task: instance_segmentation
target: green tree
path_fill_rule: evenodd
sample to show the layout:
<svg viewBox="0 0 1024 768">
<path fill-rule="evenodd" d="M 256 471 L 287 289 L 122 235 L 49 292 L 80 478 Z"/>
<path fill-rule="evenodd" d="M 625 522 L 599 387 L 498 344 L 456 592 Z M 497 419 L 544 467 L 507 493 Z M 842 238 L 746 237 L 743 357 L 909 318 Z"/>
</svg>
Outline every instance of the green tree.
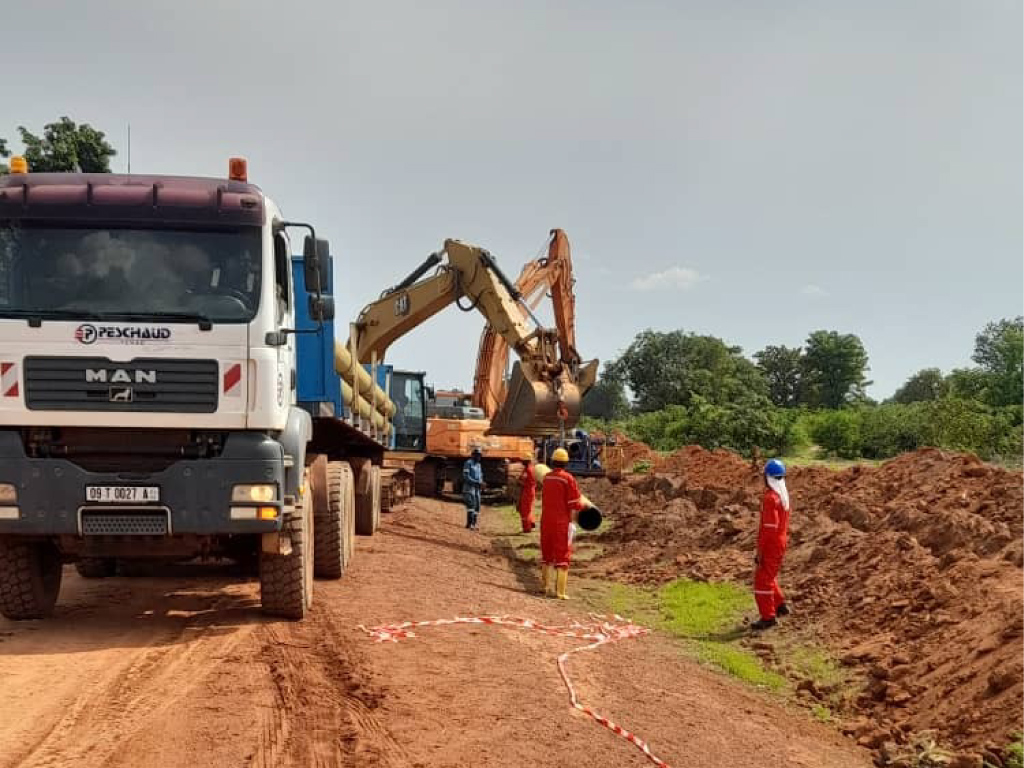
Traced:
<svg viewBox="0 0 1024 768">
<path fill-rule="evenodd" d="M 990 383 L 990 375 L 980 368 L 962 368 L 953 370 L 946 378 L 948 396 L 964 399 L 972 399 L 987 402 Z"/>
<path fill-rule="evenodd" d="M 36 136 L 23 126 L 18 127 L 25 149 L 23 153 L 32 172 L 72 172 L 77 171 L 103 173 L 110 173 L 110 159 L 116 155 L 116 150 L 106 141 L 104 133 L 85 123 L 79 125 L 66 116 L 56 122 L 45 125 L 42 136 Z"/>
<path fill-rule="evenodd" d="M 767 382 L 769 397 L 775 405 L 786 408 L 795 407 L 800 404 L 802 363 L 803 353 L 801 349 L 770 345 L 753 355 Z"/>
<path fill-rule="evenodd" d="M 632 390 L 637 409 L 643 412 L 660 410 L 670 405 L 688 405 L 696 394 L 712 405 L 722 405 L 768 394 L 764 378 L 755 365 L 744 357 L 741 348 L 727 345 L 721 339 L 689 333 L 679 330 L 665 333 L 648 330 L 639 333 L 624 353 L 609 366 L 609 371 Z"/>
<path fill-rule="evenodd" d="M 628 414 L 628 402 L 621 379 L 614 375 L 609 373 L 607 364 L 605 370 L 594 385 L 583 398 L 582 409 L 584 415 L 593 418 L 611 421 L 623 418 Z"/>
<path fill-rule="evenodd" d="M 949 383 L 938 368 L 927 368 L 919 371 L 908 379 L 896 392 L 891 398 L 890 402 L 906 404 L 910 403 L 936 400 L 946 395 L 949 390 Z"/>
<path fill-rule="evenodd" d="M 0 158 L 6 158 L 10 157 L 10 151 L 7 146 L 6 140 L 0 137 Z M 0 176 L 9 172 L 9 168 L 7 164 L 0 162 Z"/>
<path fill-rule="evenodd" d="M 972 358 L 990 378 L 987 390 L 987 401 L 993 406 L 1020 404 L 1024 398 L 1024 317 L 1019 316 L 1013 319 L 1005 319 L 989 323 L 985 327 L 976 337 L 975 350 Z"/>
<path fill-rule="evenodd" d="M 865 399 L 864 390 L 871 382 L 867 380 L 865 374 L 868 369 L 868 356 L 859 337 L 853 334 L 841 334 L 835 331 L 820 330 L 811 333 L 806 342 L 803 363 L 804 402 L 835 410 L 848 403 Z"/>
</svg>

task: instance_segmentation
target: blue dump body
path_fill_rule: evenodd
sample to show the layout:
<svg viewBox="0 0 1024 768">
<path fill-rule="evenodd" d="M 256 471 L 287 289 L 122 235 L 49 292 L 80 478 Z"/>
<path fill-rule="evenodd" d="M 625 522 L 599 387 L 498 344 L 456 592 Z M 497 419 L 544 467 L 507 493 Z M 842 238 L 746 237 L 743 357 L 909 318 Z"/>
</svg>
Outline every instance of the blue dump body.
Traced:
<svg viewBox="0 0 1024 768">
<path fill-rule="evenodd" d="M 320 333 L 296 333 L 297 367 L 297 398 L 299 405 L 316 417 L 331 417 L 343 420 L 349 419 L 351 414 L 342 401 L 341 378 L 334 367 L 335 327 L 333 321 L 325 323 Z M 307 301 L 298 300 L 295 309 L 296 325 L 298 331 L 317 331 L 317 325 L 311 318 Z M 304 285 L 303 256 L 292 256 L 292 270 L 296 296 L 304 295 L 298 287 Z M 392 366 L 378 365 L 377 381 L 380 387 L 387 392 Z M 328 285 L 322 287 L 325 294 L 333 295 L 333 274 L 328 277 Z M 392 429 L 386 448 L 392 448 L 396 436 Z"/>
</svg>

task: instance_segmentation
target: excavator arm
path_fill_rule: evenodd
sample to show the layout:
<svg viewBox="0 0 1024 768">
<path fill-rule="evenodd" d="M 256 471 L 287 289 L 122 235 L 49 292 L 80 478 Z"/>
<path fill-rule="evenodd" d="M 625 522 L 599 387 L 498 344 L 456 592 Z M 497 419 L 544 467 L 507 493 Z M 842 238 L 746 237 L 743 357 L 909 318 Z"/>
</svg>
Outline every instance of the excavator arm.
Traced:
<svg viewBox="0 0 1024 768">
<path fill-rule="evenodd" d="M 515 285 L 525 306 L 532 310 L 536 309 L 545 296 L 549 294 L 553 305 L 561 363 L 569 368 L 577 370 L 576 383 L 582 397 L 593 385 L 596 378 L 596 362 L 584 365 L 575 346 L 575 301 L 573 289 L 574 281 L 569 242 L 564 230 L 554 228 L 550 233 L 547 256 L 528 262 L 523 268 Z M 473 388 L 473 405 L 482 409 L 489 418 L 493 418 L 506 398 L 505 374 L 511 350 L 503 337 L 489 324 L 484 327 L 480 342 Z"/>
<path fill-rule="evenodd" d="M 596 361 L 582 367 L 577 359 L 568 361 L 559 352 L 561 341 L 559 330 L 542 327 L 532 318 L 519 290 L 502 272 L 489 252 L 480 247 L 449 239 L 441 252 L 433 254 L 403 281 L 363 309 L 353 326 L 351 344 L 360 362 L 382 362 L 389 345 L 451 304 L 458 303 L 463 310 L 478 310 L 508 348 L 515 351 L 519 358 L 514 367 L 504 400 L 491 416 L 491 435 L 546 436 L 575 425 L 579 418 L 582 394 L 579 384 L 581 370 L 591 382 Z"/>
</svg>

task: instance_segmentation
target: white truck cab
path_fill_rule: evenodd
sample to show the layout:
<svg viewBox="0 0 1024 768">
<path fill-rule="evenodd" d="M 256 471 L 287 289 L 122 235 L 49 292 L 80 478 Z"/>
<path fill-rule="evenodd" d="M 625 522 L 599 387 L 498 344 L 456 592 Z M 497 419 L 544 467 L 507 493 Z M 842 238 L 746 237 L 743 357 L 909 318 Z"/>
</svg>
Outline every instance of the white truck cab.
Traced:
<svg viewBox="0 0 1024 768">
<path fill-rule="evenodd" d="M 313 515 L 335 514 L 341 536 L 350 533 L 344 510 L 313 509 L 307 444 L 314 434 L 311 413 L 297 405 L 296 302 L 303 301 L 321 329 L 333 318 L 333 302 L 319 288 L 329 284 L 330 256 L 309 225 L 289 223 L 259 188 L 246 182 L 245 161 L 231 160 L 229 179 L 101 174 L 11 174 L 0 179 L 0 612 L 12 619 L 49 615 L 57 598 L 63 563 L 76 562 L 83 577 L 112 575 L 119 561 L 225 555 L 259 567 L 264 607 L 271 613 L 301 619 L 311 599 L 313 560 Z M 384 448 L 358 434 L 363 449 L 348 473 L 335 471 L 330 482 L 348 484 L 344 497 L 353 496 L 359 468 Z M 289 227 L 309 229 L 304 250 L 305 286 L 294 286 Z M 342 570 L 347 541 L 325 541 L 337 563 L 317 566 L 327 574 Z"/>
</svg>

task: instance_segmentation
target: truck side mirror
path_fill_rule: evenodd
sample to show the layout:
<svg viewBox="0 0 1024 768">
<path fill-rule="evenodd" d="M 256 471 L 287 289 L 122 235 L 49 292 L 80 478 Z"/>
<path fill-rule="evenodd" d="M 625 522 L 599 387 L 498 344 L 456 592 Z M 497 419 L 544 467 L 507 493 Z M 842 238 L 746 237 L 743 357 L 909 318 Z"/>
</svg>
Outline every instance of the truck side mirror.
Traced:
<svg viewBox="0 0 1024 768">
<path fill-rule="evenodd" d="M 309 293 L 315 291 L 319 274 L 319 256 L 318 241 L 308 235 L 304 238 L 303 253 L 304 280 L 306 289 Z"/>
<path fill-rule="evenodd" d="M 330 248 L 328 240 L 319 238 L 315 239 L 307 235 L 304 240 L 303 252 L 304 268 L 304 281 L 307 292 L 315 293 L 319 284 L 320 291 L 325 292 L 329 290 L 331 265 Z"/>
<path fill-rule="evenodd" d="M 308 300 L 309 314 L 312 320 L 316 322 L 323 322 L 332 321 L 335 316 L 335 307 L 333 297 L 328 295 L 309 295 Z"/>
</svg>

